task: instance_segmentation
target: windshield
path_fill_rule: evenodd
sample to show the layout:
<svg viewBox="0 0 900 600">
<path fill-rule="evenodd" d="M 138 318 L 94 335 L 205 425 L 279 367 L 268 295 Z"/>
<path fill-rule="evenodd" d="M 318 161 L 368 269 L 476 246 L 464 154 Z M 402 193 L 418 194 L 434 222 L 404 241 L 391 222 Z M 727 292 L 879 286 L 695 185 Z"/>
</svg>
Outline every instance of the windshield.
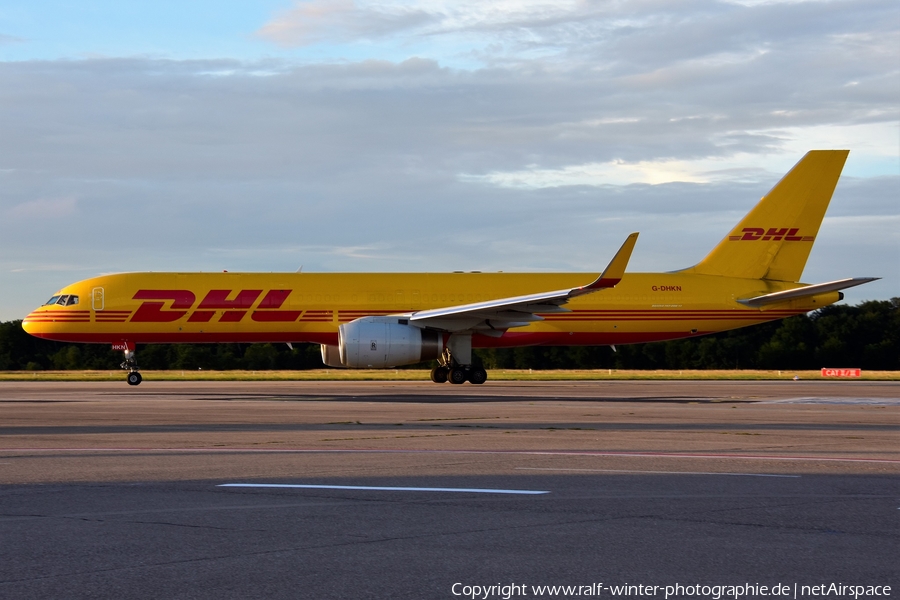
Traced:
<svg viewBox="0 0 900 600">
<path fill-rule="evenodd" d="M 44 306 L 56 304 L 58 305 L 65 306 L 76 305 L 79 301 L 79 297 L 76 295 L 58 295 L 50 298 L 44 305 Z"/>
</svg>

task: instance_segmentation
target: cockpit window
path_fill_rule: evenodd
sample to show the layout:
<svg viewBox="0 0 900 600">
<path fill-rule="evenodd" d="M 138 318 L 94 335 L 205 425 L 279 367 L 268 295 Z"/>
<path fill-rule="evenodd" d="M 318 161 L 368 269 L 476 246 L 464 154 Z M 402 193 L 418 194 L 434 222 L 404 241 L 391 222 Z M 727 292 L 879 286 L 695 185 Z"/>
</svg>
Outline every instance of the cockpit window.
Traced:
<svg viewBox="0 0 900 600">
<path fill-rule="evenodd" d="M 79 301 L 79 297 L 76 295 L 58 295 L 50 298 L 44 305 L 51 305 L 55 304 L 63 306 L 77 305 Z"/>
</svg>

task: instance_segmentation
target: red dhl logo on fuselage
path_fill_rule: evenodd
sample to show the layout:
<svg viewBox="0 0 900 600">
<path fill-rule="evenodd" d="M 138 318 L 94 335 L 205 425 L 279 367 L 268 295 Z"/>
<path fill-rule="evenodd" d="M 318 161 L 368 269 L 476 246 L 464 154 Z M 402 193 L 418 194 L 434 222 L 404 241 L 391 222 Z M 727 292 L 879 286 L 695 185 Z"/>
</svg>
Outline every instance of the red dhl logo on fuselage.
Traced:
<svg viewBox="0 0 900 600">
<path fill-rule="evenodd" d="M 746 227 L 741 230 L 741 235 L 729 235 L 729 241 L 797 241 L 810 242 L 814 241 L 815 236 L 804 236 L 798 235 L 800 228 L 752 228 Z"/>
<path fill-rule="evenodd" d="M 196 302 L 196 295 L 188 290 L 149 290 L 141 289 L 132 298 L 144 301 L 131 318 L 130 322 L 174 322 L 187 315 Z M 217 312 L 223 311 L 218 322 L 240 322 L 251 309 L 262 294 L 264 290 L 241 290 L 231 299 L 232 290 L 210 290 L 188 318 L 188 322 L 202 323 L 210 322 Z M 279 310 L 293 290 L 280 290 L 269 290 L 251 313 L 251 320 L 258 322 L 294 322 L 301 316 L 302 310 Z M 165 308 L 167 303 L 171 303 L 169 309 Z"/>
</svg>

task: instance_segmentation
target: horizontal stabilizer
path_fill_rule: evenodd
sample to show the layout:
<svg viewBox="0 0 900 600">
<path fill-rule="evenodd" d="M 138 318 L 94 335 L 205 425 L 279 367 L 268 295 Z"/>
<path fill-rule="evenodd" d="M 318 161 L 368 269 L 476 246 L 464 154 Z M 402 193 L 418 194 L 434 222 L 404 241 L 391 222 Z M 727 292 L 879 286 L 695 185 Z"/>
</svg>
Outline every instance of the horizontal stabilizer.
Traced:
<svg viewBox="0 0 900 600">
<path fill-rule="evenodd" d="M 880 279 L 875 277 L 862 277 L 860 278 L 850 278 L 824 283 L 806 286 L 789 290 L 780 291 L 751 298 L 738 300 L 742 304 L 752 307 L 758 307 L 790 300 L 800 298 L 808 297 L 824 293 L 841 290 L 860 285 Z"/>
</svg>

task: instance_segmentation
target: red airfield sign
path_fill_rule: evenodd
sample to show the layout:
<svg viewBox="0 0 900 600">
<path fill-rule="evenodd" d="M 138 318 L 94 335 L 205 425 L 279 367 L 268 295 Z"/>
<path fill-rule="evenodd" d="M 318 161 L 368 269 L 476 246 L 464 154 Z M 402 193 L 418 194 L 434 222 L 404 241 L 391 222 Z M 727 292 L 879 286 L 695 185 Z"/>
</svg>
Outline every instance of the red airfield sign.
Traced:
<svg viewBox="0 0 900 600">
<path fill-rule="evenodd" d="M 861 368 L 821 368 L 821 377 L 861 377 Z"/>
</svg>

